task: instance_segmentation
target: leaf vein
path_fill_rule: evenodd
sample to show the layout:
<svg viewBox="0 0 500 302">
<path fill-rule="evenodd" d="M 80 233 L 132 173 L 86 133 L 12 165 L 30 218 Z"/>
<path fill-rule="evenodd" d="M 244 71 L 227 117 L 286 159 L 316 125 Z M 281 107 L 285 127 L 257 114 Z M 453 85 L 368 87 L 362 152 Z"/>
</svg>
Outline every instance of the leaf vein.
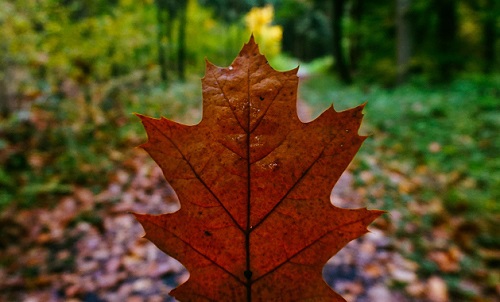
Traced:
<svg viewBox="0 0 500 302">
<path fill-rule="evenodd" d="M 243 284 L 246 284 L 235 275 L 220 265 L 214 260 L 210 258 L 202 252 L 195 247 L 188 242 L 190 241 L 185 240 L 181 237 L 174 233 L 170 231 L 167 232 L 171 234 L 171 235 L 178 239 L 187 245 L 194 251 L 209 261 L 234 278 L 239 282 Z M 152 224 L 153 224 L 159 228 L 164 229 L 160 224 L 150 221 L 148 222 Z M 168 215 L 170 214 L 165 214 Z"/>
<path fill-rule="evenodd" d="M 221 85 L 217 76 L 216 76 L 214 71 L 212 71 L 212 74 L 218 87 L 220 90 L 225 100 L 232 112 L 234 117 L 238 124 L 243 130 L 245 129 L 238 119 L 236 114 L 234 110 L 229 101 L 229 99 L 223 89 L 223 85 Z"/>
<path fill-rule="evenodd" d="M 253 280 L 254 283 L 277 270 L 281 267 L 287 263 L 292 259 L 298 256 L 298 255 L 306 250 L 319 241 L 333 232 L 341 228 L 346 227 L 350 225 L 355 224 L 359 222 L 362 222 L 367 217 L 362 217 L 362 218 L 352 221 L 348 223 L 344 223 L 328 231 L 324 234 L 320 236 L 289 257 L 284 261 L 281 263 L 277 265 L 272 269 L 264 274 Z"/>
<path fill-rule="evenodd" d="M 153 123 L 151 123 L 159 132 L 160 133 L 172 144 L 179 153 L 190 168 L 195 176 L 200 182 L 216 200 L 224 210 L 231 219 L 235 225 L 238 229 L 243 232 L 243 230 L 239 225 L 235 219 L 217 196 L 203 180 L 199 174 L 197 172 L 191 163 L 186 157 L 182 151 L 172 139 Z"/>
</svg>

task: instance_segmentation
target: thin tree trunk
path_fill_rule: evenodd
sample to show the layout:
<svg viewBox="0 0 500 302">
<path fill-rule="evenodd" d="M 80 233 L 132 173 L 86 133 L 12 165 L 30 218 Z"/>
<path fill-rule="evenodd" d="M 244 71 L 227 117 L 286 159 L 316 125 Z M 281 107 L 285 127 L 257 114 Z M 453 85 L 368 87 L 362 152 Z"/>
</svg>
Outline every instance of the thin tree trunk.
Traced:
<svg viewBox="0 0 500 302">
<path fill-rule="evenodd" d="M 8 94 L 7 88 L 7 84 L 4 75 L 0 74 L 0 116 L 5 117 L 7 117 L 12 113 L 12 109 L 10 105 L 10 98 Z M 1 70 L 0 73 L 2 72 Z"/>
<path fill-rule="evenodd" d="M 496 26 L 497 11 L 495 5 L 495 0 L 486 0 L 485 14 L 482 25 L 483 29 L 482 48 L 483 46 L 483 71 L 486 73 L 490 73 L 495 65 L 496 55 L 495 49 L 496 35 Z"/>
<path fill-rule="evenodd" d="M 333 55 L 335 62 L 334 66 L 335 70 L 338 74 L 342 82 L 349 84 L 352 80 L 346 63 L 345 58 L 344 52 L 342 46 L 343 35 L 342 26 L 342 20 L 344 12 L 345 4 L 345 0 L 335 0 L 332 6 L 332 17 L 333 51 Z"/>
<path fill-rule="evenodd" d="M 411 6 L 411 0 L 397 0 L 396 5 L 396 15 L 397 37 L 397 79 L 400 84 L 404 82 L 407 78 L 409 65 L 412 54 L 412 42 L 411 25 L 408 17 L 408 13 Z"/>
<path fill-rule="evenodd" d="M 178 75 L 180 80 L 183 81 L 185 80 L 185 72 L 186 50 L 186 34 L 187 12 L 187 5 L 186 1 L 183 1 L 180 10 L 179 15 L 178 50 L 177 54 L 178 64 Z"/>
<path fill-rule="evenodd" d="M 7 56 L 0 56 L 0 116 L 7 117 L 11 115 L 16 109 L 16 104 L 15 99 L 12 92 L 8 85 L 9 81 L 12 77 L 11 73 L 12 67 L 9 61 Z M 0 52 L 7 54 L 7 45 L 3 44 L 0 44 Z"/>
<path fill-rule="evenodd" d="M 356 71 L 357 67 L 358 67 L 358 63 L 361 59 L 362 53 L 361 46 L 361 42 L 362 38 L 360 29 L 362 20 L 363 13 L 363 9 L 362 0 L 353 0 L 352 4 L 351 17 L 354 22 L 356 28 L 357 28 L 354 34 L 351 39 L 351 43 L 349 56 L 350 60 L 350 69 Z"/>
<path fill-rule="evenodd" d="M 449 81 L 454 72 L 458 69 L 457 53 L 456 41 L 457 37 L 458 25 L 457 2 L 456 0 L 441 0 L 435 2 L 437 9 L 438 24 L 437 25 L 437 33 L 436 40 L 437 38 L 438 61 L 438 69 L 441 81 Z"/>
<path fill-rule="evenodd" d="M 175 53 L 174 49 L 173 48 L 174 44 L 173 31 L 174 14 L 172 11 L 168 11 L 165 24 L 166 36 L 166 42 L 167 40 L 166 49 L 166 69 L 168 70 L 172 70 L 174 65 L 173 63 L 174 59 L 173 57 Z"/>
<path fill-rule="evenodd" d="M 166 48 L 164 43 L 165 33 L 164 29 L 165 21 L 165 11 L 161 7 L 159 2 L 160 0 L 156 0 L 157 18 L 157 38 L 158 58 L 158 62 L 160 69 L 160 73 L 161 79 L 165 84 L 168 82 L 168 78 L 166 62 Z"/>
</svg>

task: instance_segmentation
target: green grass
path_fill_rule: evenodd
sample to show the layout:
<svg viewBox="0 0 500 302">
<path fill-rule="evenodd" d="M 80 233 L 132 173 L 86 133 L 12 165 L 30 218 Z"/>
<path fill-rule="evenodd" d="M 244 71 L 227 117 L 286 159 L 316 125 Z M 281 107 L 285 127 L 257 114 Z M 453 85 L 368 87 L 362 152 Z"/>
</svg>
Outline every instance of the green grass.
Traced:
<svg viewBox="0 0 500 302">
<path fill-rule="evenodd" d="M 402 172 L 412 173 L 412 169 L 422 166 L 426 166 L 438 175 L 443 173 L 456 181 L 443 191 L 436 190 L 430 194 L 440 195 L 450 210 L 461 211 L 468 215 L 475 215 L 479 213 L 500 213 L 500 205 L 496 202 L 500 196 L 500 142 L 497 138 L 500 127 L 500 110 L 498 103 L 500 96 L 500 77 L 470 77 L 457 80 L 448 86 L 435 87 L 420 83 L 413 83 L 392 89 L 385 89 L 374 85 L 342 86 L 333 77 L 326 75 L 317 75 L 305 80 L 300 89 L 301 97 L 315 108 L 317 114 L 333 102 L 337 110 L 343 110 L 367 101 L 365 112 L 365 119 L 361 133 L 374 135 L 361 150 L 360 158 L 375 151 L 385 160 L 401 162 L 401 167 L 407 166 Z"/>
</svg>

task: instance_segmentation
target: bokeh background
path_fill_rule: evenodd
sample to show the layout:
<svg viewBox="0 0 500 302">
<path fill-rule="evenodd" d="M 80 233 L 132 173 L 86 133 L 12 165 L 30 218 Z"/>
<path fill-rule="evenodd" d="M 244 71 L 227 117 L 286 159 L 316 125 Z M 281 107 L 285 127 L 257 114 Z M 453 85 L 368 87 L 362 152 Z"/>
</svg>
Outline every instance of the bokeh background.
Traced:
<svg viewBox="0 0 500 302">
<path fill-rule="evenodd" d="M 389 212 L 373 224 L 368 235 L 351 243 L 325 266 L 324 278 L 349 301 L 499 301 L 500 289 L 500 157 L 500 72 L 498 63 L 500 2 L 493 0 L 407 0 L 385 1 L 341 0 L 329 1 L 307 0 L 141 0 L 0 0 L 0 301 L 173 301 L 165 295 L 189 276 L 183 267 L 140 237 L 143 230 L 128 212 L 159 213 L 178 210 L 177 198 L 153 162 L 137 147 L 147 138 L 134 112 L 194 124 L 201 120 L 201 84 L 206 58 L 218 66 L 228 66 L 252 32 L 273 68 L 284 71 L 300 65 L 299 114 L 304 121 L 312 119 L 334 102 L 337 111 L 367 102 L 362 133 L 371 135 L 331 195 L 333 203 L 340 206 L 380 208 Z"/>
</svg>

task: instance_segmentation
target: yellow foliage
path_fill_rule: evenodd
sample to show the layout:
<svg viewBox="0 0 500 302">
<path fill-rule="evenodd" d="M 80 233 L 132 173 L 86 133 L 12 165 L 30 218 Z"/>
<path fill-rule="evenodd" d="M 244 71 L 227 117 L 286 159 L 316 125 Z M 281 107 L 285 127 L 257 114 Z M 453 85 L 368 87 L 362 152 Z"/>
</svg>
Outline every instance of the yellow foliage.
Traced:
<svg viewBox="0 0 500 302">
<path fill-rule="evenodd" d="M 281 50 L 282 28 L 276 25 L 271 25 L 274 17 L 274 9 L 272 5 L 268 5 L 260 8 L 258 7 L 252 8 L 245 18 L 246 25 L 249 31 L 253 33 L 258 44 L 261 50 L 268 58 L 278 54 Z"/>
</svg>

